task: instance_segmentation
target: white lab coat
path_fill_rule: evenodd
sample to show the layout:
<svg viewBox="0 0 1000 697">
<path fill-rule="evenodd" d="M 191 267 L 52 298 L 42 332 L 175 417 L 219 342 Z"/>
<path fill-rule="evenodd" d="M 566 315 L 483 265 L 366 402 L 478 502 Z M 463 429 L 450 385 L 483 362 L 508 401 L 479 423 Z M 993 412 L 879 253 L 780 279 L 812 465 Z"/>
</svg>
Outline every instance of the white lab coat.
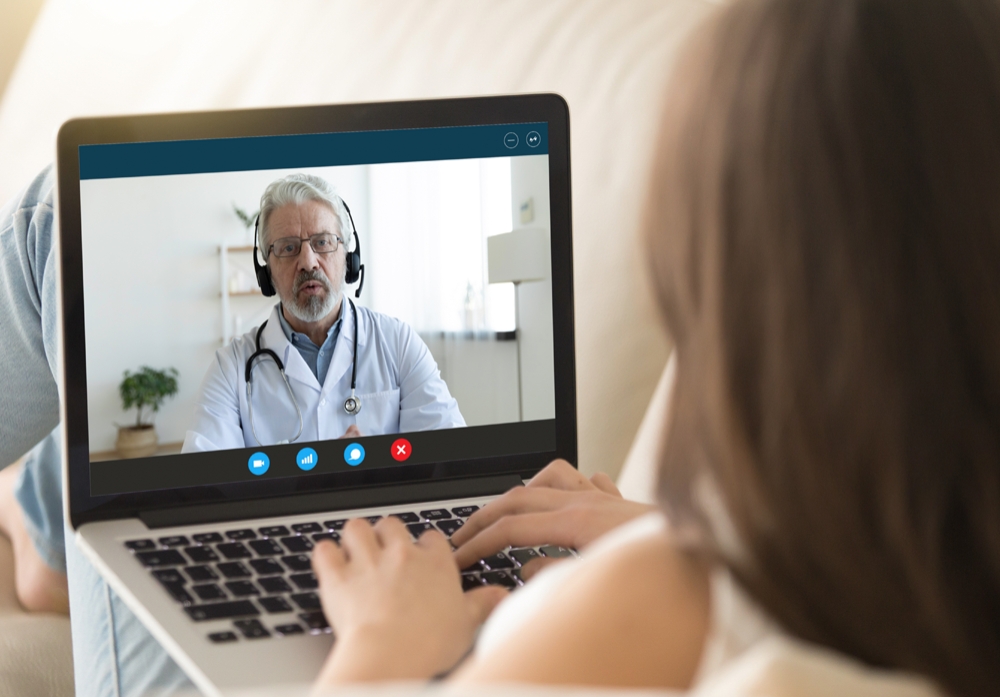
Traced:
<svg viewBox="0 0 1000 697">
<path fill-rule="evenodd" d="M 296 348 L 288 341 L 280 325 L 276 305 L 261 336 L 261 347 L 273 350 L 283 361 L 289 384 L 301 411 L 303 432 L 293 441 L 300 423 L 277 365 L 269 358 L 257 359 L 253 373 L 253 417 L 259 443 L 250 426 L 244 365 L 255 351 L 256 327 L 218 350 L 199 391 L 192 427 L 187 432 L 181 452 L 207 451 L 271 445 L 279 442 L 304 442 L 340 438 L 352 424 L 365 436 L 439 429 L 465 426 L 465 422 L 426 345 L 407 323 L 358 305 L 358 362 L 356 388 L 363 406 L 359 414 L 349 415 L 343 405 L 350 393 L 353 352 L 354 324 L 350 302 L 343 302 L 344 315 L 325 383 L 321 385 Z"/>
</svg>

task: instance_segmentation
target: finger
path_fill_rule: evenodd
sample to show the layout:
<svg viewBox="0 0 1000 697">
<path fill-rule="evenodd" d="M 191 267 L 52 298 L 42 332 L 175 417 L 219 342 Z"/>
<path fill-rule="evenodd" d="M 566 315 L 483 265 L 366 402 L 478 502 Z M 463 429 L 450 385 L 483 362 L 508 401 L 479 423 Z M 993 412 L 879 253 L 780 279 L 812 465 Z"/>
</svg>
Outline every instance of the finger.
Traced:
<svg viewBox="0 0 1000 697">
<path fill-rule="evenodd" d="M 382 548 L 386 548 L 392 545 L 405 544 L 410 544 L 412 541 L 412 536 L 402 522 L 397 518 L 393 516 L 388 516 L 378 521 L 374 528 L 377 540 Z"/>
<path fill-rule="evenodd" d="M 564 560 L 560 558 L 539 557 L 532 560 L 522 566 L 521 571 L 522 580 L 526 582 L 533 577 L 544 568 Z"/>
<path fill-rule="evenodd" d="M 483 586 L 464 593 L 467 605 L 477 626 L 483 623 L 489 616 L 498 604 L 504 600 L 509 594 L 507 590 L 500 586 Z"/>
<path fill-rule="evenodd" d="M 416 541 L 417 546 L 439 554 L 443 554 L 450 558 L 452 549 L 451 544 L 446 536 L 444 536 L 439 530 L 431 529 L 422 533 Z"/>
<path fill-rule="evenodd" d="M 347 522 L 341 533 L 341 547 L 345 552 L 349 561 L 373 562 L 378 556 L 380 545 L 372 526 L 365 519 L 352 519 Z"/>
<path fill-rule="evenodd" d="M 460 547 L 477 534 L 505 517 L 519 514 L 555 510 L 565 504 L 568 496 L 567 492 L 548 488 L 515 487 L 473 514 L 452 536 L 452 542 L 456 547 Z"/>
<path fill-rule="evenodd" d="M 575 535 L 576 527 L 574 519 L 561 511 L 533 513 L 505 517 L 480 532 L 457 549 L 454 554 L 459 568 L 466 568 L 478 560 L 496 553 L 508 547 L 521 547 L 551 544 L 567 547 L 576 547 Z"/>
<path fill-rule="evenodd" d="M 613 481 L 606 473 L 598 472 L 590 478 L 591 483 L 601 491 L 621 498 L 622 495 Z"/>
<path fill-rule="evenodd" d="M 545 487 L 570 491 L 588 490 L 594 488 L 590 481 L 567 461 L 562 459 L 556 459 L 537 474 L 529 483 L 528 487 Z"/>
<path fill-rule="evenodd" d="M 342 549 L 335 543 L 329 540 L 321 540 L 314 548 L 311 561 L 313 569 L 321 583 L 326 579 L 341 575 L 347 564 L 347 559 Z"/>
</svg>

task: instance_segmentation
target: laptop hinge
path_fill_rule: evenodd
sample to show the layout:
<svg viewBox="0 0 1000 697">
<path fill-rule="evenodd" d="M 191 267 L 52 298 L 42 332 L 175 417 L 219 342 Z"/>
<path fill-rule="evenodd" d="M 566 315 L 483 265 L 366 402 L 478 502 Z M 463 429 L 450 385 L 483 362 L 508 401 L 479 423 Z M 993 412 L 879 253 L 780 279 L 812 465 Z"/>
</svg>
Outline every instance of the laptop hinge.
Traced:
<svg viewBox="0 0 1000 697">
<path fill-rule="evenodd" d="M 523 483 L 519 475 L 496 476 L 404 484 L 340 491 L 301 494 L 267 499 L 204 504 L 140 512 L 138 516 L 149 528 L 158 528 L 320 512 L 394 505 L 428 501 L 497 495 Z"/>
</svg>

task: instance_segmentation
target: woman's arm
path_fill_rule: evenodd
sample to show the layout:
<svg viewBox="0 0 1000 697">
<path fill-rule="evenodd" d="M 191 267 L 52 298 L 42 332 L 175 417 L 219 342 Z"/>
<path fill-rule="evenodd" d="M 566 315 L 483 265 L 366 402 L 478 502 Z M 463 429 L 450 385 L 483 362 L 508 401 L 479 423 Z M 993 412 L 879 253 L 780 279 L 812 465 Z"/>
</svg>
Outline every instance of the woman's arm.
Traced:
<svg viewBox="0 0 1000 697">
<path fill-rule="evenodd" d="M 527 631 L 517 632 L 487 655 L 474 655 L 453 677 L 461 683 L 514 682 L 636 688 L 684 689 L 689 686 L 697 668 L 709 626 L 709 578 L 705 566 L 678 550 L 665 535 L 641 540 L 581 564 L 579 570 L 527 626 Z"/>
</svg>

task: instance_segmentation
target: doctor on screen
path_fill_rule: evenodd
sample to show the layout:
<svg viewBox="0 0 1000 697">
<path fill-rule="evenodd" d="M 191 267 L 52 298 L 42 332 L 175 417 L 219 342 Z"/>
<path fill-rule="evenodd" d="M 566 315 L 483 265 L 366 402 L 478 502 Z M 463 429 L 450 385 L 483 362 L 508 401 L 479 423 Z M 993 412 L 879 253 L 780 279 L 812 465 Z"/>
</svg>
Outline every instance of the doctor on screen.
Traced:
<svg viewBox="0 0 1000 697">
<path fill-rule="evenodd" d="M 345 285 L 359 282 L 357 296 L 363 285 L 360 245 L 350 211 L 325 180 L 308 174 L 293 174 L 271 183 L 262 195 L 257 234 L 265 266 L 258 265 L 256 249 L 253 257 L 262 292 L 280 299 L 266 322 L 218 350 L 201 387 L 191 428 L 186 434 L 182 452 L 205 451 L 466 426 L 462 416 L 426 345 L 407 323 L 357 305 L 344 291 Z M 354 251 L 348 249 L 353 236 Z"/>
</svg>

